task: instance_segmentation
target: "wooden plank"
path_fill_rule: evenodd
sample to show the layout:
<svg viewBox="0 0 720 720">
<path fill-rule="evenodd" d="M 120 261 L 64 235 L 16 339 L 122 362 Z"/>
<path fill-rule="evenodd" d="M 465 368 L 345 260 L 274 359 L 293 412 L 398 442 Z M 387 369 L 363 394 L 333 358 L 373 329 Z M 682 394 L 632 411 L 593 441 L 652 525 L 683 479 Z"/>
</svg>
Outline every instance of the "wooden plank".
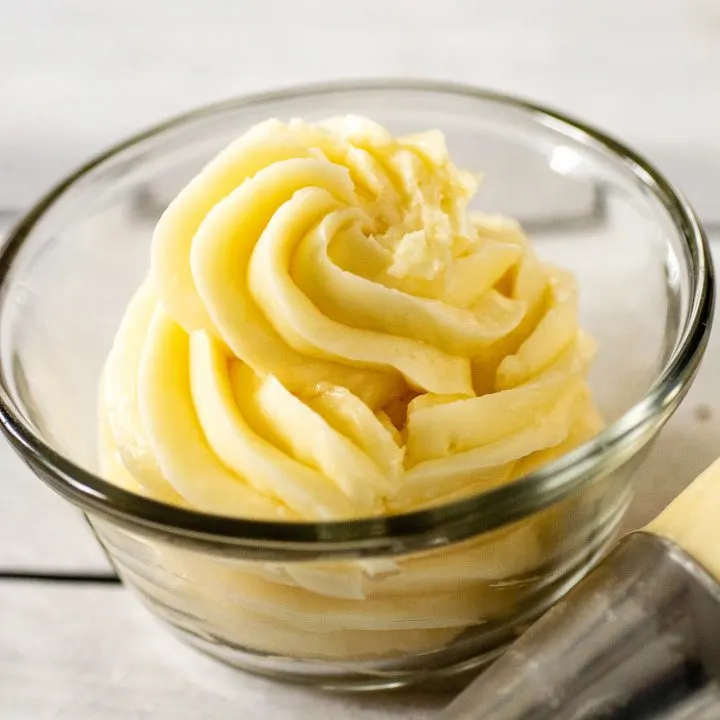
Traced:
<svg viewBox="0 0 720 720">
<path fill-rule="evenodd" d="M 88 588 L 2 583 L 0 587 L 0 716 L 14 720 L 197 720 L 205 717 L 214 720 L 296 720 L 326 718 L 337 720 L 430 719 L 447 700 L 444 695 L 416 696 L 405 694 L 382 697 L 333 695 L 285 685 L 233 671 L 185 647 L 151 619 L 129 594 L 119 588 Z"/>
</svg>

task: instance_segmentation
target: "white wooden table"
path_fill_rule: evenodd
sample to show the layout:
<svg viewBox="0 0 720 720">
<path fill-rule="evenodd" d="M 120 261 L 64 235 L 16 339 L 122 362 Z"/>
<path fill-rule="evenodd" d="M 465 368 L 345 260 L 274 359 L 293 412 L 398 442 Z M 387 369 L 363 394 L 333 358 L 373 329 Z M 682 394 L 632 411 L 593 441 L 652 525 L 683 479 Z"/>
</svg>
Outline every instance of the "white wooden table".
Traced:
<svg viewBox="0 0 720 720">
<path fill-rule="evenodd" d="M 0 0 L 0 215 L 24 207 L 55 179 L 104 145 L 170 113 L 230 95 L 296 83 L 343 77 L 427 77 L 467 82 L 530 96 L 588 119 L 637 146 L 685 190 L 720 242 L 720 8 L 718 0 L 470 0 L 256 1 L 90 0 Z M 234 718 L 431 718 L 446 698 L 410 696 L 342 698 L 289 687 L 232 672 L 183 648 L 157 628 L 121 589 L 113 585 L 54 583 L 0 579 L 0 717 L 15 720 L 51 718 L 82 720 Z M 26 471 L 4 445 L 0 450 L 0 570 L 83 573 L 108 571 L 105 560 L 76 514 Z M 635 526 L 653 514 L 720 452 L 720 340 L 714 341 L 692 393 L 667 428 L 641 473 L 641 493 L 629 522 Z"/>
</svg>

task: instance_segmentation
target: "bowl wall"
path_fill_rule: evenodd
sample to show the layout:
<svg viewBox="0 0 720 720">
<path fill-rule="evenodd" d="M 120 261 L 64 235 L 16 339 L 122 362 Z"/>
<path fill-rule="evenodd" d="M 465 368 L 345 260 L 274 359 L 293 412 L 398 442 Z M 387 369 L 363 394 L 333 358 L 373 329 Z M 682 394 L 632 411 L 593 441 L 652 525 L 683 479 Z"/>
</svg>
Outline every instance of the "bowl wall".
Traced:
<svg viewBox="0 0 720 720">
<path fill-rule="evenodd" d="M 692 257 L 676 217 L 646 183 L 642 168 L 576 127 L 524 105 L 492 96 L 437 88 L 368 87 L 300 92 L 248 102 L 239 101 L 201 112 L 133 142 L 76 179 L 37 220 L 13 259 L 0 302 L 0 359 L 7 391 L 15 410 L 48 446 L 88 471 L 96 472 L 97 391 L 101 368 L 128 300 L 146 273 L 153 226 L 165 206 L 206 161 L 249 126 L 268 117 L 316 119 L 350 113 L 366 115 L 398 134 L 440 128 L 457 165 L 484 174 L 474 208 L 520 219 L 542 259 L 557 263 L 576 274 L 581 291 L 581 323 L 598 340 L 600 349 L 589 380 L 605 419 L 613 422 L 643 398 L 680 339 L 689 312 Z M 456 673 L 486 662 L 588 569 L 610 541 L 632 496 L 632 472 L 664 416 L 615 462 L 589 470 L 586 485 L 557 503 L 514 524 L 449 546 L 440 533 L 430 544 L 438 549 L 363 560 L 325 561 L 320 553 L 309 561 L 289 562 L 280 548 L 275 559 L 250 560 L 221 549 L 153 538 L 91 511 L 90 521 L 121 575 L 155 613 L 205 651 L 252 670 L 330 686 L 373 688 L 412 683 Z M 39 474 L 48 477 L 47 467 L 26 456 Z"/>
</svg>

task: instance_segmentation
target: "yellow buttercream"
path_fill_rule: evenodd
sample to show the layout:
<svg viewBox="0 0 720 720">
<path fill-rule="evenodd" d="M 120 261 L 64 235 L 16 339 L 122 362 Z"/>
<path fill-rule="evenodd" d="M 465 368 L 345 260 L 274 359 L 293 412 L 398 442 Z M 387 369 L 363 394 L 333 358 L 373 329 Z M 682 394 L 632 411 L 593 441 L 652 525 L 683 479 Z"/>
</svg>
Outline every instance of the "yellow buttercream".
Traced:
<svg viewBox="0 0 720 720">
<path fill-rule="evenodd" d="M 398 139 L 367 119 L 351 116 L 318 123 L 268 121 L 253 128 L 213 159 L 167 208 L 154 231 L 149 276 L 131 300 L 105 367 L 101 391 L 101 467 L 110 481 L 164 501 L 223 515 L 294 520 L 334 520 L 412 511 L 459 498 L 510 481 L 591 437 L 602 425 L 583 377 L 595 347 L 578 326 L 577 288 L 570 274 L 539 262 L 518 224 L 507 218 L 471 215 L 467 209 L 478 183 L 450 161 L 442 134 L 436 131 Z M 487 581 L 530 572 L 544 561 L 541 520 L 518 526 L 510 543 L 496 538 L 421 558 L 381 561 L 291 565 L 247 564 L 233 568 L 212 559 L 164 551 L 165 563 L 182 565 L 182 576 L 196 579 L 208 608 L 224 617 L 228 596 L 236 598 L 258 638 L 264 623 L 293 626 L 285 645 L 275 636 L 271 647 L 302 655 L 303 634 L 326 633 L 326 647 L 315 637 L 310 644 L 321 655 L 352 655 L 364 630 L 391 631 L 383 646 L 423 647 L 493 615 Z"/>
</svg>

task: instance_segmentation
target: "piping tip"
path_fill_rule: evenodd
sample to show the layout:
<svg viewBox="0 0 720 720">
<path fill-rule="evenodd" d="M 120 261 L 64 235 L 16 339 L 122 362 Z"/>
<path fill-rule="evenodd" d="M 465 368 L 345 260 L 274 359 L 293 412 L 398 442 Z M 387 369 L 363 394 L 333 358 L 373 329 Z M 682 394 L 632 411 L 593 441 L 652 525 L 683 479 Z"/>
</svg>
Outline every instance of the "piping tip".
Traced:
<svg viewBox="0 0 720 720">
<path fill-rule="evenodd" d="M 676 544 L 653 534 L 637 532 L 625 537 L 595 570 L 513 644 L 501 658 L 473 682 L 440 714 L 440 720 L 698 720 L 720 720 L 720 584 Z"/>
</svg>

